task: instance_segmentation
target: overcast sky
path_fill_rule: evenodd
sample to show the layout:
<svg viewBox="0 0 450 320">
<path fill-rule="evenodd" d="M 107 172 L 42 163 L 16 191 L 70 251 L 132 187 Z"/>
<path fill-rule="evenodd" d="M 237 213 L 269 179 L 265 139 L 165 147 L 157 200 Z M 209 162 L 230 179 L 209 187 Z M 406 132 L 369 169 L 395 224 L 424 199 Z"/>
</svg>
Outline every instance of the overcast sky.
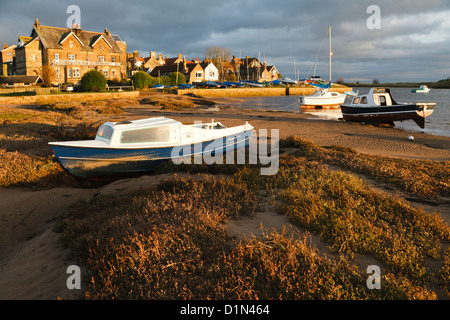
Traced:
<svg viewBox="0 0 450 320">
<path fill-rule="evenodd" d="M 43 0 L 0 0 L 0 43 L 16 44 L 19 35 L 29 36 L 36 17 L 42 25 L 65 27 L 70 14 L 66 13 L 68 6 L 77 5 L 81 10 L 81 29 L 101 32 L 107 27 L 110 32 L 118 35 L 127 42 L 128 52 L 138 50 L 141 56 L 148 56 L 151 50 L 172 57 L 181 52 L 188 59 L 203 58 L 205 49 L 211 46 L 229 48 L 236 57 L 258 56 L 269 65 L 275 65 L 283 76 L 294 78 L 294 66 L 302 79 L 314 74 L 314 58 L 319 52 L 316 74 L 328 80 L 328 27 L 332 26 L 332 49 L 333 53 L 332 76 L 334 82 L 340 76 L 346 81 L 371 82 L 374 78 L 382 82 L 413 81 L 435 81 L 450 77 L 450 1 L 428 0 L 397 1 L 365 0 L 354 1 L 310 0 L 241 0 L 237 1 L 191 0 L 115 0 L 103 1 L 83 0 L 79 1 Z M 367 9 L 371 4 L 380 7 L 381 29 L 368 29 L 367 20 L 373 17 L 373 13 L 367 13 Z"/>
</svg>

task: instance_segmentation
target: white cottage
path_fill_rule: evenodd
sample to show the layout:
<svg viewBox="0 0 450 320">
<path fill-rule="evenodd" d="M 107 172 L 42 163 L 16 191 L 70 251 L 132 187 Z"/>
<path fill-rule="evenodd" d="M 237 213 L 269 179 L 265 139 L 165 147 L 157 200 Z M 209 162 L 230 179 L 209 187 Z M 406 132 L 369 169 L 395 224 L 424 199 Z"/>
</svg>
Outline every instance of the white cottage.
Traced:
<svg viewBox="0 0 450 320">
<path fill-rule="evenodd" d="M 217 67 L 211 62 L 206 62 L 202 63 L 201 64 L 201 65 L 204 70 L 204 80 L 207 81 L 218 81 L 219 77 L 219 73 Z"/>
</svg>

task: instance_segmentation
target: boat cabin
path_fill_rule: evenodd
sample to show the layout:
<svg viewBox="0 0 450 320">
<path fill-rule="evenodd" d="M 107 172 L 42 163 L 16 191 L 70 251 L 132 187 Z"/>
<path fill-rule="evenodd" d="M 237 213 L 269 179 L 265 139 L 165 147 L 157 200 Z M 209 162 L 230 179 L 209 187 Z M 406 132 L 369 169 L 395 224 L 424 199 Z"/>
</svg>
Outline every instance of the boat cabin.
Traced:
<svg viewBox="0 0 450 320">
<path fill-rule="evenodd" d="M 99 143 L 105 143 L 111 146 L 132 147 L 138 145 L 148 144 L 155 145 L 177 145 L 183 142 L 189 141 L 193 141 L 197 142 L 206 139 L 213 139 L 222 135 L 219 129 L 228 129 L 219 122 L 201 123 L 190 125 L 184 125 L 180 122 L 169 118 L 161 117 L 153 118 L 138 120 L 118 122 L 107 122 L 99 127 L 95 140 Z"/>
<path fill-rule="evenodd" d="M 393 99 L 389 88 L 371 88 L 368 94 L 364 95 L 361 95 L 354 97 L 351 104 L 361 106 L 388 106 L 397 105 L 397 102 Z"/>
<path fill-rule="evenodd" d="M 162 117 L 154 118 L 138 120 L 118 122 L 105 122 L 98 130 L 95 140 L 103 142 L 112 145 L 120 145 L 158 143 L 178 143 L 180 140 L 180 131 L 181 123 L 172 119 Z"/>
</svg>

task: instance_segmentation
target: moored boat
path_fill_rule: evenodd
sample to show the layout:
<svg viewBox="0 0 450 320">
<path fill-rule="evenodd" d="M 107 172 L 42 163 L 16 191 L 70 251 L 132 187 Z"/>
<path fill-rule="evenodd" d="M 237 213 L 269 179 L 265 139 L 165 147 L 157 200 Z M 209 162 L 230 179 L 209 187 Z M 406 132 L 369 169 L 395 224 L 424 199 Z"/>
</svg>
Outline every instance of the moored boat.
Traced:
<svg viewBox="0 0 450 320">
<path fill-rule="evenodd" d="M 339 108 L 340 104 L 344 103 L 345 99 L 347 95 L 344 93 L 340 93 L 332 90 L 331 85 L 331 59 L 332 55 L 331 46 L 331 27 L 329 27 L 329 82 L 325 83 L 324 81 L 319 78 L 312 78 L 307 81 L 307 83 L 312 85 L 317 88 L 315 92 L 312 95 L 299 97 L 299 103 L 301 109 L 322 109 Z"/>
<path fill-rule="evenodd" d="M 393 98 L 389 88 L 371 88 L 368 94 L 355 96 L 349 104 L 342 104 L 341 107 L 342 114 L 345 121 L 356 122 L 362 122 L 369 123 L 373 122 L 380 123 L 387 123 L 393 125 L 395 121 L 413 120 L 423 129 L 425 126 L 425 118 L 432 114 L 436 103 L 397 103 Z"/>
<path fill-rule="evenodd" d="M 344 93 L 340 93 L 332 91 L 321 89 L 317 89 L 312 95 L 306 96 L 299 96 L 299 102 L 301 109 L 321 109 L 338 108 L 344 102 L 347 95 Z"/>
<path fill-rule="evenodd" d="M 425 85 L 421 85 L 420 88 L 416 89 L 412 89 L 411 92 L 414 93 L 427 93 L 431 90 Z"/>
<path fill-rule="evenodd" d="M 227 128 L 219 122 L 204 123 L 189 125 L 185 125 L 173 119 L 162 117 L 119 122 L 107 122 L 100 126 L 94 140 L 55 142 L 48 142 L 56 157 L 64 169 L 75 176 L 85 178 L 100 177 L 126 173 L 147 172 L 154 170 L 162 161 L 177 160 L 195 155 L 212 155 L 219 151 L 223 153 L 247 147 L 251 136 L 253 127 L 247 123 L 243 125 Z"/>
</svg>

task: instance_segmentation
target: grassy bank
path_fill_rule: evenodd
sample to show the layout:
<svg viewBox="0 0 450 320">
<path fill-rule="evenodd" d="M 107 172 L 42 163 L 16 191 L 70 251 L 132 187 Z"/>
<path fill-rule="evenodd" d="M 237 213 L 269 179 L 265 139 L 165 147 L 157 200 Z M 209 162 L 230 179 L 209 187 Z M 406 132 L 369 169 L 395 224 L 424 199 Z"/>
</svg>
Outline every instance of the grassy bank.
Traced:
<svg viewBox="0 0 450 320">
<path fill-rule="evenodd" d="M 92 201 L 80 203 L 72 208 L 61 218 L 58 229 L 62 234 L 63 243 L 87 266 L 92 275 L 89 288 L 84 297 L 88 299 L 432 299 L 448 297 L 449 284 L 449 258 L 450 228 L 439 216 L 410 207 L 404 200 L 372 189 L 368 184 L 352 175 L 329 170 L 326 166 L 297 155 L 292 155 L 282 159 L 279 172 L 274 176 L 262 176 L 256 166 L 235 166 L 235 173 L 223 179 L 207 178 L 203 180 L 178 180 L 162 183 L 156 191 L 143 191 L 115 196 L 99 196 Z M 250 237 L 240 241 L 229 237 L 224 226 L 227 220 L 252 215 L 262 199 L 257 196 L 257 189 L 268 190 L 276 195 L 275 208 L 281 214 L 287 215 L 296 226 L 319 236 L 328 244 L 332 257 L 326 257 L 308 245 L 305 237 L 292 238 L 288 233 L 266 232 L 263 238 Z M 382 290 L 367 290 L 365 269 L 358 268 L 358 260 L 361 256 L 370 257 L 382 268 Z"/>
</svg>

